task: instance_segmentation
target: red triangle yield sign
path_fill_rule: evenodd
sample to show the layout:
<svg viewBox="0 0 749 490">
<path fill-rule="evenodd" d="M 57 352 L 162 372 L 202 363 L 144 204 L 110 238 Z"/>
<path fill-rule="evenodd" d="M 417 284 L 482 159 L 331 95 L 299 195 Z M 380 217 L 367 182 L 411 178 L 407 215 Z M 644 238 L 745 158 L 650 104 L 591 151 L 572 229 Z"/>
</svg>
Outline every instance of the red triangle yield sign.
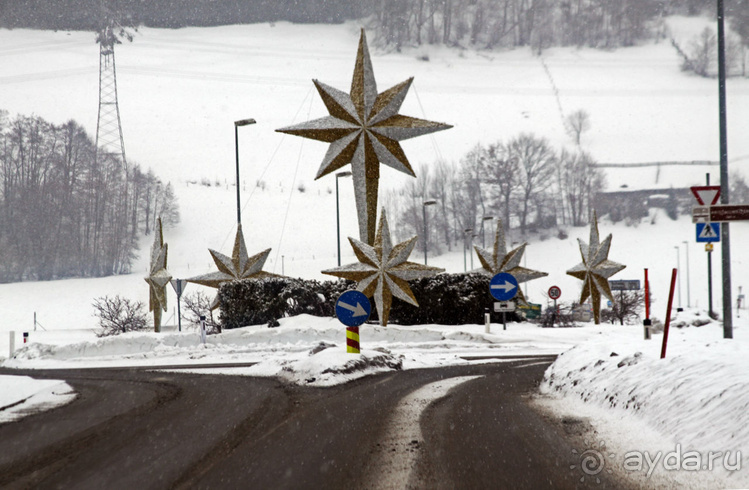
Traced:
<svg viewBox="0 0 749 490">
<path fill-rule="evenodd" d="M 699 204 L 705 206 L 705 205 L 710 206 L 717 204 L 720 197 L 720 186 L 694 186 L 690 188 L 695 197 Z"/>
</svg>

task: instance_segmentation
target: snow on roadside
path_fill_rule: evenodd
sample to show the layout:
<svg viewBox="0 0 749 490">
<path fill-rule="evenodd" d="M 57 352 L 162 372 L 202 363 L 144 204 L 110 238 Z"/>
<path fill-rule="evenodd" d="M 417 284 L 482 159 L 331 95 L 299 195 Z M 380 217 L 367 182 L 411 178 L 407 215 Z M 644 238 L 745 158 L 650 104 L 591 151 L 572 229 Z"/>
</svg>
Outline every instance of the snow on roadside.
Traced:
<svg viewBox="0 0 749 490">
<path fill-rule="evenodd" d="M 342 357 L 328 359 L 334 363 L 346 358 L 345 329 L 336 319 L 301 315 L 280 320 L 280 327 L 252 326 L 227 331 L 221 334 L 208 336 L 206 345 L 201 344 L 199 335 L 195 332 L 132 332 L 116 336 L 92 339 L 71 331 L 66 340 L 56 334 L 50 343 L 45 342 L 46 332 L 36 332 L 11 358 L 0 362 L 0 366 L 10 368 L 41 369 L 181 365 L 193 363 L 197 369 L 203 364 L 256 363 L 267 365 L 245 373 L 245 367 L 238 371 L 220 370 L 229 374 L 274 375 L 290 359 L 301 359 L 321 343 L 334 345 Z M 493 325 L 491 333 L 486 333 L 483 325 L 444 326 L 440 325 L 406 326 L 391 325 L 387 327 L 364 325 L 360 327 L 362 349 L 389 352 L 402 357 L 403 369 L 431 367 L 467 362 L 463 356 L 557 354 L 586 339 L 612 328 L 608 326 L 567 329 L 543 329 L 534 324 L 509 324 L 506 331 L 499 325 Z M 613 328 L 626 331 L 629 327 Z M 346 382 L 345 376 L 337 382 Z"/>
<path fill-rule="evenodd" d="M 608 464 L 649 486 L 657 482 L 692 486 L 749 487 L 749 472 L 745 468 L 749 450 L 749 346 L 743 339 L 744 328 L 734 330 L 735 340 L 722 340 L 722 326 L 716 322 L 694 327 L 705 320 L 706 315 L 683 312 L 675 318 L 670 329 L 666 359 L 659 359 L 663 335 L 654 335 L 652 340 L 609 334 L 576 346 L 559 356 L 546 372 L 539 391 L 548 398 L 539 402 L 560 415 L 590 418 L 596 432 L 597 443 L 605 442 Z M 646 451 L 654 462 L 648 463 Z M 709 462 L 711 451 L 715 460 Z"/>
<path fill-rule="evenodd" d="M 70 402 L 76 397 L 75 392 L 66 382 L 58 380 L 40 380 L 25 376 L 0 375 L 0 423 L 9 422 L 19 419 L 29 414 L 50 409 Z"/>
</svg>

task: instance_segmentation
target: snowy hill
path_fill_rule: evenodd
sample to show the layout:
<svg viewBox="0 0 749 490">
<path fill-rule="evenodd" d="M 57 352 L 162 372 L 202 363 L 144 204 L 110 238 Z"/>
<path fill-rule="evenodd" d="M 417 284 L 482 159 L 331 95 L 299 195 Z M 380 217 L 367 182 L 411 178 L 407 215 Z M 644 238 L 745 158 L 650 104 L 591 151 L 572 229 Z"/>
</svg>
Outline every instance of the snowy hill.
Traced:
<svg viewBox="0 0 749 490">
<path fill-rule="evenodd" d="M 312 180 L 326 149 L 324 144 L 276 134 L 273 129 L 327 114 L 309 79 L 316 78 L 343 90 L 349 87 L 359 27 L 352 23 L 336 26 L 277 24 L 167 30 L 143 29 L 134 42 L 117 46 L 117 61 L 123 129 L 128 157 L 172 180 L 181 206 L 182 224 L 164 234 L 170 248 L 169 269 L 175 277 L 188 277 L 213 270 L 209 247 L 229 254 L 234 234 L 235 213 L 233 120 L 253 116 L 259 123 L 239 129 L 244 230 L 250 253 L 273 247 L 265 270 L 297 277 L 324 278 L 318 271 L 336 265 L 334 177 Z M 666 42 L 610 52 L 582 49 L 552 48 L 539 57 L 525 50 L 476 53 L 429 46 L 397 54 L 372 51 L 375 74 L 380 91 L 413 75 L 416 79 L 401 113 L 455 124 L 452 130 L 403 142 L 412 164 L 429 163 L 438 158 L 458 159 L 478 142 L 489 142 L 529 131 L 549 138 L 557 147 L 568 145 L 555 95 L 563 112 L 583 108 L 591 115 L 592 129 L 583 136 L 583 145 L 599 162 L 620 163 L 690 160 L 718 160 L 716 81 L 681 74 L 676 53 Z M 0 106 L 13 112 L 38 115 L 58 123 L 74 117 L 94 134 L 96 121 L 97 48 L 90 33 L 1 30 Z M 0 286 L 1 329 L 29 328 L 35 311 L 46 328 L 92 328 L 91 303 L 94 297 L 118 294 L 146 301 L 145 273 L 150 239 L 146 238 L 132 276 Z M 644 267 L 650 267 L 655 299 L 664 304 L 670 268 L 676 265 L 676 247 L 689 242 L 691 286 L 695 304 L 706 305 L 704 256 L 693 240 L 694 229 L 685 216 L 675 223 L 659 215 L 636 228 L 601 225 L 602 234 L 615 233 L 611 258 L 629 266 L 619 277 L 642 278 Z M 579 294 L 579 283 L 563 273 L 579 260 L 575 237 L 587 238 L 587 229 L 574 229 L 569 240 L 532 241 L 525 258 L 531 267 L 551 273 L 548 278 L 528 284 L 529 296 L 541 303 L 550 284 L 562 286 L 565 301 Z M 743 136 L 749 128 L 749 80 L 731 79 L 728 84 L 731 169 L 742 170 L 749 143 Z M 357 234 L 351 179 L 340 180 L 342 253 L 344 263 L 354 259 L 345 237 Z M 704 183 L 703 167 L 663 167 L 660 185 L 689 186 Z M 654 169 L 607 169 L 610 190 L 618 189 L 620 183 L 649 185 Z M 708 21 L 673 17 L 668 21 L 675 36 L 684 43 Z M 461 250 L 429 261 L 454 273 L 463 270 L 463 254 Z M 396 187 L 409 178 L 384 167 L 382 187 Z M 734 276 L 745 276 L 743 256 L 734 253 Z M 743 243 L 746 224 L 734 224 L 734 243 Z M 211 187 L 187 183 L 209 180 Z M 686 273 L 681 294 L 687 299 Z M 713 168 L 712 182 L 718 181 L 717 168 Z M 684 270 L 686 249 L 680 250 Z M 721 295 L 715 287 L 715 306 Z"/>
</svg>

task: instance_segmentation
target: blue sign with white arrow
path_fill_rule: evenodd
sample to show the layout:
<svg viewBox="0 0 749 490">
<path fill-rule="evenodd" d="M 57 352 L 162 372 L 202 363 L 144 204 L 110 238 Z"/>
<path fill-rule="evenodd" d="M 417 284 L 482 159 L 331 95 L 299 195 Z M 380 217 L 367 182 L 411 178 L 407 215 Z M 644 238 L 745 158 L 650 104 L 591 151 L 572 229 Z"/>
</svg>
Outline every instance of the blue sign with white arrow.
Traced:
<svg viewBox="0 0 749 490">
<path fill-rule="evenodd" d="M 336 315 L 340 322 L 349 327 L 355 327 L 364 323 L 368 320 L 371 313 L 371 305 L 367 296 L 360 292 L 355 290 L 349 290 L 341 294 L 336 303 Z"/>
<path fill-rule="evenodd" d="M 699 244 L 699 242 L 720 242 L 720 223 L 716 222 L 714 223 L 710 222 L 708 223 L 696 223 L 696 240 Z"/>
<path fill-rule="evenodd" d="M 500 272 L 491 279 L 490 286 L 490 292 L 493 297 L 499 301 L 508 301 L 515 297 L 518 289 L 518 283 L 515 277 L 508 273 Z"/>
</svg>

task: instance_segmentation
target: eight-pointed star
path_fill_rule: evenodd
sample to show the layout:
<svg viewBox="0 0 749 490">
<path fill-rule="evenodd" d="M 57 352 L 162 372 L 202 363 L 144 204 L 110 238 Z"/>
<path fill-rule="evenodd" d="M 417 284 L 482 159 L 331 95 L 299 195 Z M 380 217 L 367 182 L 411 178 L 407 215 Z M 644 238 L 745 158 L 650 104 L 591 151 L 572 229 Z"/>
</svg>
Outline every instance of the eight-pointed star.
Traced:
<svg viewBox="0 0 749 490">
<path fill-rule="evenodd" d="M 393 247 L 388 223 L 383 209 L 373 247 L 351 237 L 348 237 L 359 262 L 323 271 L 322 273 L 356 281 L 357 289 L 369 297 L 374 297 L 381 325 L 387 325 L 392 302 L 392 295 L 413 305 L 419 306 L 407 281 L 432 276 L 445 270 L 407 261 L 417 241 L 416 236 Z"/>
<path fill-rule="evenodd" d="M 566 272 L 568 274 L 584 281 L 580 301 L 581 305 L 589 297 L 591 297 L 595 323 L 600 324 L 600 306 L 601 294 L 605 295 L 609 300 L 614 301 L 609 284 L 608 279 L 627 266 L 608 260 L 608 255 L 612 238 L 611 234 L 602 242 L 600 242 L 596 212 L 594 212 L 590 224 L 590 240 L 588 245 L 583 240 L 578 239 L 581 255 L 583 261 Z"/>
<path fill-rule="evenodd" d="M 221 284 L 231 281 L 245 279 L 262 279 L 270 277 L 279 277 L 278 275 L 266 272 L 262 270 L 265 262 L 271 250 L 270 248 L 251 257 L 248 257 L 245 242 L 242 231 L 241 225 L 238 225 L 232 257 L 229 257 L 211 249 L 209 251 L 216 265 L 219 270 L 211 273 L 186 279 L 190 282 L 215 288 L 219 288 Z M 218 306 L 218 301 L 217 297 L 210 308 L 214 309 Z"/>
<path fill-rule="evenodd" d="M 360 240 L 372 245 L 374 239 L 378 202 L 379 162 L 407 174 L 416 176 L 399 142 L 407 139 L 453 127 L 446 124 L 428 121 L 398 114 L 413 79 L 409 79 L 378 95 L 365 34 L 362 28 L 350 95 L 316 80 L 313 81 L 330 115 L 325 117 L 281 129 L 277 131 L 331 143 L 316 176 L 316 179 L 333 172 L 351 162 L 359 224 Z"/>
<path fill-rule="evenodd" d="M 164 244 L 161 219 L 159 218 L 157 222 L 158 225 L 151 251 L 151 257 L 149 271 L 149 276 L 144 279 L 149 285 L 149 311 L 154 311 L 159 313 L 155 315 L 155 323 L 160 323 L 160 311 L 167 311 L 166 285 L 168 284 L 172 277 L 166 270 L 168 245 Z"/>
<path fill-rule="evenodd" d="M 486 275 L 493 276 L 501 272 L 508 273 L 514 276 L 518 283 L 525 282 L 548 275 L 548 273 L 532 270 L 519 266 L 528 243 L 524 243 L 517 248 L 507 252 L 507 249 L 502 222 L 501 220 L 497 220 L 496 232 L 493 250 L 491 251 L 475 246 L 474 246 L 482 266 L 478 271 Z M 521 289 L 519 286 L 515 299 L 519 305 L 527 305 L 526 299 Z"/>
</svg>

